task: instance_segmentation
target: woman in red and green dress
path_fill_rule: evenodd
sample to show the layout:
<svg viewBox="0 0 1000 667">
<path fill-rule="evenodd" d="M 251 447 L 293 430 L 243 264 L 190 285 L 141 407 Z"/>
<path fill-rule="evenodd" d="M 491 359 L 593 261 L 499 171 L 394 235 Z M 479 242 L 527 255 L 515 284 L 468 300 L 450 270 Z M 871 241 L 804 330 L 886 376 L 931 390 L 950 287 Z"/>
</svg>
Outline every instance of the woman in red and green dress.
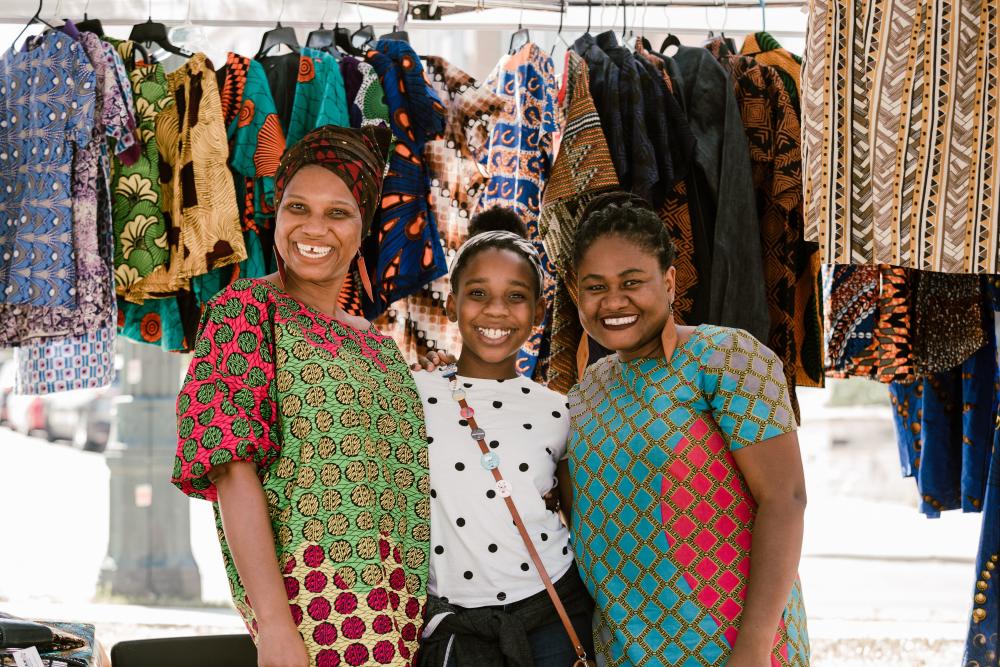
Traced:
<svg viewBox="0 0 1000 667">
<path fill-rule="evenodd" d="M 238 280 L 210 301 L 202 320 L 194 357 L 178 400 L 178 449 L 172 480 L 185 494 L 214 501 L 221 544 L 235 603 L 257 643 L 260 666 L 410 665 L 413 661 L 426 593 L 429 535 L 429 509 L 426 438 L 421 402 L 397 346 L 366 321 L 338 308 L 338 295 L 372 221 L 379 199 L 389 132 L 376 127 L 358 130 L 327 126 L 310 133 L 284 156 L 276 178 L 278 273 L 258 280 Z"/>
</svg>

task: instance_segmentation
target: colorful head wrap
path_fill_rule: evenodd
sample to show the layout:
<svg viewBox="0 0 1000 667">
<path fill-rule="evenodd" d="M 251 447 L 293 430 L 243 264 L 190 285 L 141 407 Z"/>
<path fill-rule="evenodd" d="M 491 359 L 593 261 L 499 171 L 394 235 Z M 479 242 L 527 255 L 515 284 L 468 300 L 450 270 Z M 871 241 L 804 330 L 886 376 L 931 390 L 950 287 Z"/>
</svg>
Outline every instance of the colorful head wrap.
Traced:
<svg viewBox="0 0 1000 667">
<path fill-rule="evenodd" d="M 311 132 L 288 150 L 282 159 L 275 176 L 275 202 L 279 205 L 287 184 L 300 169 L 308 165 L 320 165 L 341 178 L 351 191 L 359 206 L 363 222 L 362 238 L 367 236 L 380 200 L 383 176 L 392 133 L 386 127 L 366 126 L 360 130 L 330 125 L 326 125 Z"/>
<path fill-rule="evenodd" d="M 512 250 L 523 256 L 535 270 L 538 283 L 539 295 L 545 284 L 545 274 L 539 252 L 531 242 L 515 233 L 504 230 L 482 232 L 471 237 L 458 249 L 451 263 L 451 274 L 450 278 L 452 290 L 457 291 L 457 275 L 454 269 L 459 266 L 463 256 L 476 249 L 485 245 L 499 248 Z"/>
</svg>

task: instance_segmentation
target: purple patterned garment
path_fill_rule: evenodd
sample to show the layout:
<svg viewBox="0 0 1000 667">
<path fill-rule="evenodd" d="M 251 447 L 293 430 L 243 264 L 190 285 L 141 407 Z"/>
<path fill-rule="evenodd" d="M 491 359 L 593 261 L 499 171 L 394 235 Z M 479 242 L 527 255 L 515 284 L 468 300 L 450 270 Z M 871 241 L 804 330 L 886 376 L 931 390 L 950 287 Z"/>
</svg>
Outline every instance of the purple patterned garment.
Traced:
<svg viewBox="0 0 1000 667">
<path fill-rule="evenodd" d="M 134 161 L 137 143 L 131 86 L 121 59 L 112 46 L 90 33 L 81 33 L 79 38 L 95 71 L 97 100 L 93 140 L 74 156 L 72 193 L 73 229 L 78 285 L 78 308 L 20 309 L 16 317 L 20 346 L 16 352 L 18 367 L 17 388 L 22 393 L 40 394 L 70 389 L 106 386 L 114 376 L 114 345 L 117 310 L 111 267 L 113 260 L 113 241 L 109 182 L 110 164 L 107 138 L 123 162 Z M 70 349 L 76 360 L 72 364 L 59 357 Z M 5 328 L 0 337 L 9 333 Z"/>
</svg>

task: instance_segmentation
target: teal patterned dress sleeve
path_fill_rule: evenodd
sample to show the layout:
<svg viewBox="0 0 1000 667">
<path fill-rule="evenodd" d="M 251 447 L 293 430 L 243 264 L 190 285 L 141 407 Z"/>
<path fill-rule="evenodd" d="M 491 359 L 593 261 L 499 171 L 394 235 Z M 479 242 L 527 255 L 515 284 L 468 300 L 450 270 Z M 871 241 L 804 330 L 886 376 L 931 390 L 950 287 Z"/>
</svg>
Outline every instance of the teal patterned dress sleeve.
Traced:
<svg viewBox="0 0 1000 667">
<path fill-rule="evenodd" d="M 737 329 L 719 329 L 724 333 L 722 337 L 714 337 L 716 344 L 707 346 L 702 355 L 702 383 L 712 413 L 730 447 L 734 451 L 795 430 L 796 426 L 781 362 L 772 351 L 747 332 Z"/>
<path fill-rule="evenodd" d="M 332 56 L 304 46 L 301 55 L 292 114 L 287 135 L 287 146 L 293 146 L 310 131 L 318 127 L 329 124 L 348 127 L 350 123 L 344 83 L 337 63 Z"/>
</svg>

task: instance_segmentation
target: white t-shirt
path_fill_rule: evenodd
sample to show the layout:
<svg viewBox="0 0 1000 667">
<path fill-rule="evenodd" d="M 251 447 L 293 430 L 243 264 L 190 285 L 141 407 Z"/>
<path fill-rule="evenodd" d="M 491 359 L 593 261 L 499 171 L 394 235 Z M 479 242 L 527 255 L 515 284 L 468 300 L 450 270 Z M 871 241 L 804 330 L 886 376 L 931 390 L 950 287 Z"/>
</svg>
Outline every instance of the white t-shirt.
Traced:
<svg viewBox="0 0 1000 667">
<path fill-rule="evenodd" d="M 431 543 L 429 592 L 459 606 L 472 607 L 516 603 L 545 589 L 505 503 L 496 491 L 494 477 L 481 463 L 482 455 L 466 421 L 461 418 L 459 404 L 451 398 L 451 384 L 438 371 L 413 374 L 424 405 L 429 447 L 431 491 Z M 499 471 L 512 486 L 512 498 L 553 582 L 568 572 L 574 558 L 568 531 L 557 513 L 547 510 L 542 496 L 556 486 L 556 464 L 565 457 L 569 425 L 567 398 L 523 377 L 507 380 L 485 380 L 458 376 L 458 381 L 492 452 L 499 456 Z"/>
</svg>

